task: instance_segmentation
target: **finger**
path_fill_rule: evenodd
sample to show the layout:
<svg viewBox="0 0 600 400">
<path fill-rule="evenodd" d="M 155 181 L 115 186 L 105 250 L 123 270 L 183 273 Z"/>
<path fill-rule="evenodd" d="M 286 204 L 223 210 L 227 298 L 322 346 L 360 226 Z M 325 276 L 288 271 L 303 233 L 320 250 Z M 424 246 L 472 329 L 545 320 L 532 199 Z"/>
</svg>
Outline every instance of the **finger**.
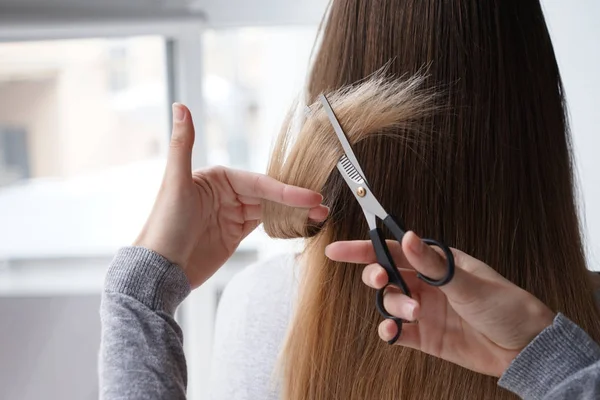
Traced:
<svg viewBox="0 0 600 400">
<path fill-rule="evenodd" d="M 386 271 L 381 265 L 377 264 L 371 264 L 364 268 L 362 275 L 362 279 L 365 284 L 370 287 L 376 289 L 380 289 L 384 287 L 388 284 L 389 278 Z"/>
<path fill-rule="evenodd" d="M 192 150 L 195 138 L 195 134 L 194 127 L 190 111 L 183 105 L 175 102 L 172 107 L 173 117 L 173 128 L 170 143 L 170 147 L 167 162 L 167 171 L 170 179 L 177 177 L 191 177 L 192 169 Z"/>
<path fill-rule="evenodd" d="M 444 277 L 447 271 L 447 261 L 436 250 L 422 242 L 420 238 L 413 232 L 409 232 L 403 237 L 402 246 L 408 262 L 419 272 L 433 279 L 440 279 Z M 485 269 L 489 267 L 464 253 L 461 254 L 453 252 L 460 257 L 454 261 L 456 266 L 453 278 L 445 285 L 439 287 L 448 297 L 449 299 L 460 302 L 467 299 L 476 299 L 475 292 L 479 292 L 481 284 L 481 280 L 476 278 L 472 273 L 468 272 L 461 268 L 461 263 L 466 263 L 468 258 L 473 260 L 468 262 L 472 264 L 475 262 L 481 263 Z"/>
<path fill-rule="evenodd" d="M 419 350 L 420 348 L 420 328 L 419 324 L 410 324 L 404 323 L 402 326 L 402 331 L 400 336 L 394 345 L 399 345 Z M 383 320 L 378 327 L 378 333 L 381 339 L 388 342 L 394 338 L 398 330 L 396 323 L 392 320 Z"/>
<path fill-rule="evenodd" d="M 238 170 L 226 169 L 227 177 L 235 192 L 240 196 L 252 197 L 272 201 L 294 207 L 309 208 L 315 207 L 321 204 L 323 197 L 318 193 L 311 190 L 290 185 L 285 184 L 265 175 L 261 174 Z"/>
<path fill-rule="evenodd" d="M 327 246 L 325 252 L 327 257 L 335 261 L 362 264 L 375 263 L 377 260 L 371 240 L 356 241 L 345 241 L 335 242 Z M 392 258 L 396 261 L 396 265 L 399 266 L 406 264 L 401 261 L 405 260 L 401 244 L 393 240 L 387 240 L 386 243 L 390 251 Z"/>
<path fill-rule="evenodd" d="M 328 207 L 323 205 L 319 205 L 319 206 L 311 208 L 308 213 L 308 218 L 316 222 L 320 222 L 324 221 L 327 217 L 329 213 L 329 209 Z"/>
<path fill-rule="evenodd" d="M 253 219 L 261 219 L 261 214 L 256 215 L 256 210 L 261 210 L 261 200 L 257 198 L 250 197 L 244 196 L 238 196 L 238 200 L 246 207 L 253 206 L 257 207 L 250 207 L 253 211 L 251 219 L 245 215 L 244 216 L 246 220 Z M 308 218 L 313 221 L 317 222 L 321 222 L 325 220 L 329 214 L 330 208 L 324 205 L 319 205 L 319 206 L 311 208 L 308 213 Z"/>
<path fill-rule="evenodd" d="M 247 196 L 243 196 L 239 195 L 240 196 L 237 196 L 239 202 L 240 202 L 244 204 L 255 205 L 260 205 L 262 202 L 263 201 L 259 198 Z"/>
<path fill-rule="evenodd" d="M 260 220 L 261 216 L 261 208 L 263 208 L 259 205 L 243 205 L 243 212 L 244 220 L 247 221 Z"/>
<path fill-rule="evenodd" d="M 505 278 L 492 268 L 483 262 L 455 248 L 450 248 L 454 258 L 456 266 L 465 271 L 476 276 L 493 280 L 498 279 L 504 280 Z M 445 259 L 445 256 L 442 249 L 434 246 L 433 249 Z"/>
<path fill-rule="evenodd" d="M 380 289 L 388 285 L 389 279 L 388 275 L 384 268 L 376 263 L 367 266 L 363 269 L 362 278 L 363 282 L 368 286 L 375 289 Z M 400 272 L 406 284 L 414 290 L 419 290 L 422 281 L 417 278 L 415 270 L 401 269 Z"/>
<path fill-rule="evenodd" d="M 384 308 L 392 315 L 407 321 L 414 321 L 418 319 L 420 310 L 420 306 L 417 300 L 395 290 L 388 290 L 384 296 Z"/>
</svg>

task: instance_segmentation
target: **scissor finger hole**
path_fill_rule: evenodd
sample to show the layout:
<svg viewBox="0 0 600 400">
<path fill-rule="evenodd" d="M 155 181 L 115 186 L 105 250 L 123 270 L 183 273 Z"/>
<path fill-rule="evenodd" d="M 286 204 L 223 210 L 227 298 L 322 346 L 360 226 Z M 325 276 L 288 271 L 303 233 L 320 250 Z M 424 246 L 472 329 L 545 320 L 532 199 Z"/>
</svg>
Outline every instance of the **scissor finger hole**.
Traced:
<svg viewBox="0 0 600 400">
<path fill-rule="evenodd" d="M 383 289 L 377 293 L 377 301 L 376 301 L 378 310 L 383 317 L 387 319 L 400 319 L 404 321 L 413 321 L 418 315 L 418 303 L 415 305 L 413 300 L 395 288 L 391 288 L 386 294 L 386 289 Z"/>
<path fill-rule="evenodd" d="M 439 279 L 433 279 L 420 273 L 418 275 L 419 279 L 423 280 L 428 284 L 434 286 L 442 286 L 450 282 L 454 275 L 455 265 L 454 256 L 449 247 L 441 243 L 431 239 L 423 239 L 423 242 L 428 245 L 433 247 L 437 252 L 436 248 L 440 249 L 443 253 L 443 258 L 445 258 L 446 268 L 446 275 Z"/>
<path fill-rule="evenodd" d="M 383 288 L 383 295 L 384 297 L 390 294 L 403 294 L 402 290 L 399 288 L 393 285 L 388 285 Z"/>
</svg>

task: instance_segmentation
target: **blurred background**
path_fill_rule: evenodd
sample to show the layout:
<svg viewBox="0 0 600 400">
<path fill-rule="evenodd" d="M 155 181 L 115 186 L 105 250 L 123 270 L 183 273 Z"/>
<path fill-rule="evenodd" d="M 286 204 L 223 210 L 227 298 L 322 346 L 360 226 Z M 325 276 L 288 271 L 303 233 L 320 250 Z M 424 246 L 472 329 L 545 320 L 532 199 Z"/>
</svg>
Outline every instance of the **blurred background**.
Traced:
<svg viewBox="0 0 600 400">
<path fill-rule="evenodd" d="M 0 0 L 0 322 L 0 399 L 92 399 L 98 396 L 96 369 L 100 327 L 98 310 L 104 273 L 116 249 L 132 242 L 143 224 L 161 180 L 169 138 L 171 102 L 178 101 L 188 104 L 194 114 L 197 130 L 194 166 L 220 164 L 264 172 L 272 142 L 290 105 L 302 90 L 318 26 L 328 0 Z M 570 108 L 588 258 L 592 269 L 600 269 L 600 211 L 595 205 L 600 204 L 600 139 L 595 118 L 600 101 L 599 46 L 600 3 L 594 0 L 542 0 L 557 52 Z M 219 296 L 228 279 L 247 264 L 291 247 L 274 244 L 259 230 L 244 242 L 237 253 L 218 274 L 186 300 L 177 317 L 185 331 L 191 399 L 202 399 L 209 365 L 213 322 Z"/>
</svg>

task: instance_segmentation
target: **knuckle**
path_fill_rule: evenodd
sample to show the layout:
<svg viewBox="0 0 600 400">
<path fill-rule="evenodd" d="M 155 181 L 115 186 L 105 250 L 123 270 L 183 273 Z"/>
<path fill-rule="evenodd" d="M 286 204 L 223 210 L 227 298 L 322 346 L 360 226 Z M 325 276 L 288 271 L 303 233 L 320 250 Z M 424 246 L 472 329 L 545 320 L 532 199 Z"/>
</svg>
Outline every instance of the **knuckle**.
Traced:
<svg viewBox="0 0 600 400">
<path fill-rule="evenodd" d="M 218 174 L 223 174 L 227 173 L 227 169 L 225 166 L 219 165 L 215 165 L 217 166 L 210 167 L 210 169 L 213 173 Z"/>
<path fill-rule="evenodd" d="M 360 258 L 364 260 L 368 260 L 372 258 L 373 249 L 372 246 L 370 242 L 368 242 L 361 248 L 359 254 Z"/>
<path fill-rule="evenodd" d="M 219 165 L 213 166 L 197 171 L 197 173 L 203 175 L 207 181 L 211 181 L 214 184 L 221 184 L 228 181 L 227 176 L 227 168 Z"/>
<path fill-rule="evenodd" d="M 177 135 L 173 135 L 171 138 L 169 145 L 171 149 L 184 149 L 190 147 L 185 139 Z"/>
<path fill-rule="evenodd" d="M 252 192 L 256 194 L 256 196 L 260 197 L 264 197 L 264 193 L 263 192 L 261 183 L 263 176 L 261 175 L 256 175 L 253 180 Z"/>
</svg>

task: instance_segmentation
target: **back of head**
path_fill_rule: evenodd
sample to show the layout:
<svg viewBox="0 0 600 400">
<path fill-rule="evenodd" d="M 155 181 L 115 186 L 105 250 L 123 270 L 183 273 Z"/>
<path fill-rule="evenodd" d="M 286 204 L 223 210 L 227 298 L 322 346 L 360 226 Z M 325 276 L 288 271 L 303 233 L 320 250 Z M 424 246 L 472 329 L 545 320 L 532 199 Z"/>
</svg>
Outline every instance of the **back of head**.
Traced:
<svg viewBox="0 0 600 400">
<path fill-rule="evenodd" d="M 534 294 L 553 309 L 564 313 L 600 340 L 600 317 L 588 282 L 574 197 L 571 152 L 559 71 L 539 0 L 332 0 L 308 84 L 308 101 L 313 104 L 320 93 L 332 93 L 332 103 L 374 192 L 384 207 L 419 235 L 436 238 L 490 264 L 505 277 Z M 374 292 L 363 285 L 359 266 L 328 261 L 324 256 L 324 245 L 337 240 L 368 239 L 368 230 L 360 209 L 334 166 L 341 152 L 333 131 L 319 109 L 313 109 L 294 143 L 290 142 L 285 128 L 275 150 L 268 174 L 287 182 L 322 191 L 331 210 L 330 218 L 321 226 L 303 227 L 302 216 L 268 203 L 264 222 L 268 233 L 277 237 L 310 236 L 303 264 L 301 294 L 284 352 L 284 399 L 361 399 L 513 398 L 495 385 L 497 379 L 476 374 L 413 350 L 387 345 L 377 337 L 377 326 L 381 319 L 375 309 Z"/>
</svg>

